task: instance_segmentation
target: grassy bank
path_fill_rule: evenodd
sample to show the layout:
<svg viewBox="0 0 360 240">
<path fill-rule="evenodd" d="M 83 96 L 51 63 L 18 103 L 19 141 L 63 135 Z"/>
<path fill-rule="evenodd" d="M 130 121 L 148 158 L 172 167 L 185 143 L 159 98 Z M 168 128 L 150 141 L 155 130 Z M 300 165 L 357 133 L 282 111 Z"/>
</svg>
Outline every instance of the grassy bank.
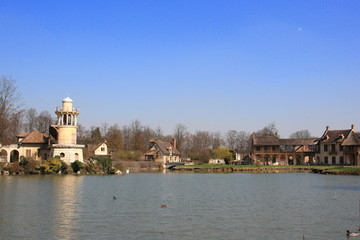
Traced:
<svg viewBox="0 0 360 240">
<path fill-rule="evenodd" d="M 208 172 L 297 172 L 301 171 L 306 172 L 311 172 L 323 174 L 346 175 L 360 175 L 360 167 L 348 166 L 313 166 L 291 165 L 280 166 L 268 165 L 228 165 L 204 164 L 199 165 L 195 165 L 177 166 L 173 170 L 180 171 Z"/>
</svg>

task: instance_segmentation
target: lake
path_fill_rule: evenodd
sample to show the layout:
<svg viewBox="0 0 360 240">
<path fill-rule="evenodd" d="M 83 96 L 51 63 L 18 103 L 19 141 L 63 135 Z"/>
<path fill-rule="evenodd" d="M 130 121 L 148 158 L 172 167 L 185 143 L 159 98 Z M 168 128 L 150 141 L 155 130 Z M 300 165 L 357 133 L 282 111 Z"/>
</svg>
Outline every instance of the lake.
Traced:
<svg viewBox="0 0 360 240">
<path fill-rule="evenodd" d="M 354 231 L 360 226 L 360 176 L 333 176 L 304 173 L 249 174 L 243 173 L 221 174 L 170 173 L 134 173 L 118 176 L 0 176 L 0 239 L 215 239 L 328 239 L 347 239 L 345 233 L 347 229 Z"/>
</svg>

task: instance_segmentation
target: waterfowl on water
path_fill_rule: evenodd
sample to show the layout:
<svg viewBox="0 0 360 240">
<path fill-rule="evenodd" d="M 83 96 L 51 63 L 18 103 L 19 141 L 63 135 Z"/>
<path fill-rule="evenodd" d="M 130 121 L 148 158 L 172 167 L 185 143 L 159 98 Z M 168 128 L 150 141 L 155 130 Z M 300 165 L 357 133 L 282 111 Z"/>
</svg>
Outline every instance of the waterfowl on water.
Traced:
<svg viewBox="0 0 360 240">
<path fill-rule="evenodd" d="M 161 208 L 167 208 L 169 206 L 167 204 L 163 204 L 162 206 L 161 204 Z"/>
<path fill-rule="evenodd" d="M 354 237 L 359 235 L 360 233 L 350 232 L 348 229 L 346 235 L 346 236 L 350 237 Z"/>
<path fill-rule="evenodd" d="M 113 199 L 116 200 L 116 198 L 117 197 L 113 196 Z"/>
</svg>

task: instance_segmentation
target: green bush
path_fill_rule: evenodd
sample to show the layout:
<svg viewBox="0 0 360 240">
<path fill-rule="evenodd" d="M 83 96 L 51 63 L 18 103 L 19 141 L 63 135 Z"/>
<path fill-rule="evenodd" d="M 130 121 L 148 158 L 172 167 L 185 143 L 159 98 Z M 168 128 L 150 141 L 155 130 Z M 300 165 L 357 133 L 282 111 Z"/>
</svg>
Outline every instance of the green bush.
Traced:
<svg viewBox="0 0 360 240">
<path fill-rule="evenodd" d="M 112 165 L 112 159 L 108 157 L 102 156 L 100 157 L 96 157 L 95 159 L 102 167 L 103 172 L 108 173 L 111 171 Z"/>
<path fill-rule="evenodd" d="M 71 166 L 72 168 L 74 173 L 76 173 L 82 169 L 83 169 L 83 163 L 78 160 L 77 160 L 73 162 L 72 161 Z"/>
<path fill-rule="evenodd" d="M 60 169 L 62 173 L 67 174 L 69 172 L 69 168 L 68 164 L 67 164 L 63 161 L 61 161 L 61 164 Z"/>
</svg>

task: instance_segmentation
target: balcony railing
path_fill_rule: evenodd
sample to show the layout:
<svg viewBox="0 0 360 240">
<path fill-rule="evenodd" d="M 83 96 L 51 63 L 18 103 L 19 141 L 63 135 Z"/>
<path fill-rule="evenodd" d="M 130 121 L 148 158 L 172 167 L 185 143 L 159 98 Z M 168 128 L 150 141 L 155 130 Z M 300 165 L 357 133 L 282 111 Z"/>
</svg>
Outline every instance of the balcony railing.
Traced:
<svg viewBox="0 0 360 240">
<path fill-rule="evenodd" d="M 56 107 L 56 112 L 75 112 L 79 112 L 79 108 L 72 108 L 72 110 L 70 111 L 68 109 L 66 110 L 63 109 L 63 107 Z"/>
</svg>

